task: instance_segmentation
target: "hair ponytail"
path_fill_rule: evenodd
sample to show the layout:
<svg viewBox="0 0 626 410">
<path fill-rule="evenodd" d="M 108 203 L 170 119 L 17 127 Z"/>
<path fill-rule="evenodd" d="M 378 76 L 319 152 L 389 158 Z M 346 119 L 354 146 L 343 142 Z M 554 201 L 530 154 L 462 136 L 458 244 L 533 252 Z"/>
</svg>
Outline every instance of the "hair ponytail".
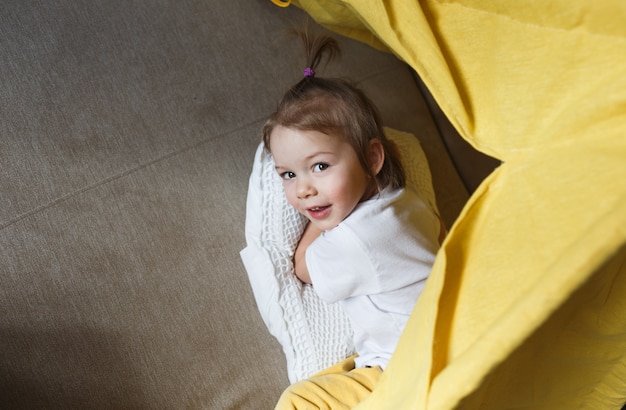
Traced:
<svg viewBox="0 0 626 410">
<path fill-rule="evenodd" d="M 341 55 L 341 49 L 336 39 L 328 35 L 323 34 L 315 35 L 311 33 L 307 23 L 304 30 L 292 29 L 291 32 L 301 39 L 304 48 L 305 54 L 306 67 L 304 73 L 304 78 L 314 77 L 316 71 L 325 55 L 327 59 L 327 63 L 332 61 Z"/>
</svg>

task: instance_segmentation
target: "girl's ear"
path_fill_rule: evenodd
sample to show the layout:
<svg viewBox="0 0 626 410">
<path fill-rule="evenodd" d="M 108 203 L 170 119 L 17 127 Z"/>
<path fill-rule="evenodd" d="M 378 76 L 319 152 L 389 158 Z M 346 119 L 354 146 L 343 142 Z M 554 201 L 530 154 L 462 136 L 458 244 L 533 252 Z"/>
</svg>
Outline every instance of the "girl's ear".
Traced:
<svg viewBox="0 0 626 410">
<path fill-rule="evenodd" d="M 383 144 L 379 139 L 376 138 L 369 141 L 369 155 L 368 157 L 370 169 L 374 176 L 378 175 L 383 166 L 385 158 L 385 154 Z"/>
</svg>

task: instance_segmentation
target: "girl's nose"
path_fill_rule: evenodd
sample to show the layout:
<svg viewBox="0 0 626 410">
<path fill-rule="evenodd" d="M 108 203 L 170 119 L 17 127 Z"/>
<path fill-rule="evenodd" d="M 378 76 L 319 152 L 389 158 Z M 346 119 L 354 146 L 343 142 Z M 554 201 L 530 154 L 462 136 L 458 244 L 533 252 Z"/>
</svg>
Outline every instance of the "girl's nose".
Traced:
<svg viewBox="0 0 626 410">
<path fill-rule="evenodd" d="M 296 193 L 299 199 L 304 199 L 308 197 L 316 194 L 316 190 L 314 186 L 310 182 L 307 178 L 298 178 L 297 186 L 296 189 Z"/>
</svg>

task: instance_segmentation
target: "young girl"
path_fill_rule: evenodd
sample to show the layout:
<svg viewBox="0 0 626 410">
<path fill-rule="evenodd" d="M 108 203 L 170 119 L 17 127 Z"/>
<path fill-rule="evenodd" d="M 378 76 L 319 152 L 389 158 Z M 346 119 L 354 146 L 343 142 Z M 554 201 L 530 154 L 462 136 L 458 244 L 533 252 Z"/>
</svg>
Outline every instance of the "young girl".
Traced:
<svg viewBox="0 0 626 410">
<path fill-rule="evenodd" d="M 340 302 L 352 324 L 357 355 L 287 389 L 276 408 L 350 408 L 365 398 L 372 390 L 390 358 L 429 273 L 443 232 L 440 220 L 415 192 L 405 187 L 405 175 L 395 145 L 385 137 L 377 110 L 363 92 L 344 80 L 323 78 L 315 75 L 315 70 L 325 55 L 331 59 L 340 52 L 338 43 L 329 36 L 312 36 L 306 32 L 300 32 L 307 54 L 307 67 L 301 80 L 287 92 L 264 126 L 263 137 L 264 145 L 272 154 L 288 202 L 310 220 L 293 256 L 295 272 L 301 281 L 312 284 L 319 297 L 327 303 Z"/>
</svg>

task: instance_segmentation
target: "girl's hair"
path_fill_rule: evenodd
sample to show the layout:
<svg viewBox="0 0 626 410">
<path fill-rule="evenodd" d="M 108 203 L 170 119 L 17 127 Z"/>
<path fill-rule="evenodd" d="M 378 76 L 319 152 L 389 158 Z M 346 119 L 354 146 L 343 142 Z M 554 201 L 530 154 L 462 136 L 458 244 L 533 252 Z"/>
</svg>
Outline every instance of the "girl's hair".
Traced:
<svg viewBox="0 0 626 410">
<path fill-rule="evenodd" d="M 304 78 L 287 91 L 280 102 L 277 109 L 266 122 L 263 128 L 262 136 L 265 147 L 269 150 L 271 134 L 276 125 L 306 131 L 314 130 L 343 139 L 352 146 L 363 168 L 377 183 L 379 191 L 388 186 L 394 189 L 405 187 L 405 174 L 396 147 L 384 134 L 378 111 L 370 99 L 359 89 L 343 79 L 315 77 L 315 71 L 325 54 L 328 62 L 340 54 L 340 47 L 335 39 L 327 35 L 310 35 L 308 30 L 301 31 L 293 30 L 302 40 L 306 52 L 307 64 L 304 74 Z M 384 163 L 378 175 L 373 175 L 368 160 L 369 141 L 376 139 L 381 141 L 385 155 Z"/>
</svg>

